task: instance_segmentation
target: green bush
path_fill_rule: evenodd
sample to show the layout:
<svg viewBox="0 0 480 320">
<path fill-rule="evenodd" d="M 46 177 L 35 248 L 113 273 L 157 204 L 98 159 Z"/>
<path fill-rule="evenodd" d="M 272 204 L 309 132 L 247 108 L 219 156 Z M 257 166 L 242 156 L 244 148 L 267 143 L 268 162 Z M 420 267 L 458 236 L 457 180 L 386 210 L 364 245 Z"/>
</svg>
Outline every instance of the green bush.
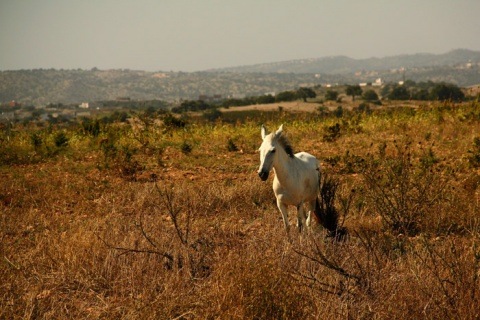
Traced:
<svg viewBox="0 0 480 320">
<path fill-rule="evenodd" d="M 181 150 L 184 154 L 187 154 L 191 153 L 192 149 L 193 149 L 192 145 L 185 141 L 181 144 L 180 148 Z"/>
<path fill-rule="evenodd" d="M 54 140 L 55 146 L 58 148 L 62 148 L 67 146 L 69 140 L 65 132 L 59 132 L 55 135 Z"/>
<path fill-rule="evenodd" d="M 230 138 L 227 143 L 227 150 L 230 152 L 234 152 L 238 151 L 238 148 L 232 139 Z"/>
<path fill-rule="evenodd" d="M 164 124 L 167 129 L 180 128 L 184 128 L 186 125 L 187 124 L 185 120 L 178 118 L 174 116 L 170 113 L 167 113 L 163 118 L 163 120 Z"/>
<path fill-rule="evenodd" d="M 479 168 L 480 166 L 480 137 L 475 137 L 473 141 L 473 146 L 472 150 L 469 150 L 469 154 L 470 154 L 468 157 L 469 163 L 475 168 Z"/>
<path fill-rule="evenodd" d="M 336 124 L 332 126 L 328 126 L 326 129 L 326 133 L 323 136 L 323 140 L 326 142 L 333 142 L 335 141 L 340 137 L 341 133 L 340 125 L 337 122 Z"/>
<path fill-rule="evenodd" d="M 83 120 L 81 124 L 84 132 L 86 135 L 90 135 L 96 137 L 100 134 L 101 130 L 100 126 L 100 122 L 98 119 L 94 120 L 86 118 L 86 119 Z"/>
<path fill-rule="evenodd" d="M 32 146 L 36 149 L 34 150 L 38 150 L 42 144 L 43 140 L 39 132 L 32 132 L 30 135 L 30 139 Z"/>
</svg>

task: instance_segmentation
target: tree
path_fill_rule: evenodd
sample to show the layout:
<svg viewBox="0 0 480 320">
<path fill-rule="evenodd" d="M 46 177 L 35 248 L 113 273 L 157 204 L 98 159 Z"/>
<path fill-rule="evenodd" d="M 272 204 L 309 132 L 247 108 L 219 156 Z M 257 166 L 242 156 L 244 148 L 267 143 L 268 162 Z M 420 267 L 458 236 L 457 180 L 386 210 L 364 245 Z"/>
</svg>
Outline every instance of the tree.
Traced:
<svg viewBox="0 0 480 320">
<path fill-rule="evenodd" d="M 452 84 L 441 83 L 436 85 L 432 88 L 431 94 L 432 98 L 438 100 L 443 100 L 462 101 L 465 97 L 463 92 L 457 86 Z"/>
<path fill-rule="evenodd" d="M 176 117 L 170 113 L 167 113 L 163 118 L 163 120 L 164 124 L 167 129 L 180 128 L 184 128 L 186 125 L 187 124 L 185 120 L 181 119 Z"/>
<path fill-rule="evenodd" d="M 387 83 L 381 90 L 380 95 L 383 97 L 388 97 L 388 96 L 391 92 L 395 86 L 391 83 Z"/>
<path fill-rule="evenodd" d="M 388 94 L 388 98 L 391 100 L 409 100 L 410 98 L 410 94 L 407 89 L 406 87 L 402 86 L 395 86 L 392 91 Z"/>
<path fill-rule="evenodd" d="M 187 100 L 181 103 L 181 105 L 173 108 L 172 107 L 172 112 L 177 113 L 179 113 L 191 111 L 202 111 L 213 108 L 214 107 L 206 103 L 202 100 Z"/>
<path fill-rule="evenodd" d="M 362 96 L 363 99 L 367 101 L 377 101 L 379 99 L 378 95 L 375 91 L 370 89 L 370 90 L 365 91 Z"/>
<path fill-rule="evenodd" d="M 338 92 L 333 90 L 328 90 L 325 95 L 325 100 L 330 101 L 336 101 L 338 97 Z"/>
<path fill-rule="evenodd" d="M 219 105 L 222 107 L 229 108 L 227 107 L 238 106 L 242 106 L 247 105 L 247 101 L 246 103 L 245 100 L 241 99 L 231 98 L 226 100 L 225 100 Z"/>
<path fill-rule="evenodd" d="M 256 102 L 256 103 L 261 104 L 267 104 L 274 103 L 275 101 L 275 97 L 271 96 L 273 95 L 267 94 L 269 95 L 265 95 L 257 97 Z"/>
<path fill-rule="evenodd" d="M 203 115 L 204 118 L 212 122 L 217 120 L 217 119 L 222 117 L 222 112 L 215 108 L 214 109 L 210 109 L 205 111 Z"/>
<path fill-rule="evenodd" d="M 144 112 L 145 116 L 150 117 L 152 117 L 156 111 L 155 107 L 151 106 L 150 106 L 148 107 L 144 110 Z"/>
<path fill-rule="evenodd" d="M 275 101 L 277 102 L 288 101 L 293 101 L 297 99 L 297 96 L 295 92 L 291 91 L 286 91 L 278 93 L 275 97 Z"/>
<path fill-rule="evenodd" d="M 304 87 L 302 87 L 297 90 L 297 95 L 298 97 L 303 99 L 304 102 L 308 101 L 307 100 L 307 98 L 316 98 L 316 93 L 310 88 Z"/>
<path fill-rule="evenodd" d="M 412 98 L 415 100 L 430 100 L 430 96 L 428 90 L 424 89 L 419 89 L 421 90 L 414 91 L 412 95 Z"/>
<path fill-rule="evenodd" d="M 359 96 L 362 95 L 363 90 L 361 89 L 360 85 L 348 85 L 346 89 L 346 94 L 352 96 L 352 100 L 355 101 L 355 96 Z"/>
</svg>

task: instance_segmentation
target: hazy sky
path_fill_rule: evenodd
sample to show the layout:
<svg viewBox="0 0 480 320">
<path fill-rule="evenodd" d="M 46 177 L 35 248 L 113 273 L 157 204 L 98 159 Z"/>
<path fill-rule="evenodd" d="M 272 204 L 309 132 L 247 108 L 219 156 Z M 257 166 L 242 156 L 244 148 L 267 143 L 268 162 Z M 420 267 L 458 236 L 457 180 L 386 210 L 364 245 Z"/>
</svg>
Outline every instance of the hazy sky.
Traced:
<svg viewBox="0 0 480 320">
<path fill-rule="evenodd" d="M 444 53 L 457 48 L 480 50 L 480 0 L 274 0 L 130 0 L 0 0 L 0 70 L 43 68 L 70 69 L 83 68 L 116 69 L 123 68 L 152 71 L 194 71 L 233 66 L 337 55 L 344 55 L 354 58 L 382 57 L 400 54 L 425 53 Z"/>
</svg>

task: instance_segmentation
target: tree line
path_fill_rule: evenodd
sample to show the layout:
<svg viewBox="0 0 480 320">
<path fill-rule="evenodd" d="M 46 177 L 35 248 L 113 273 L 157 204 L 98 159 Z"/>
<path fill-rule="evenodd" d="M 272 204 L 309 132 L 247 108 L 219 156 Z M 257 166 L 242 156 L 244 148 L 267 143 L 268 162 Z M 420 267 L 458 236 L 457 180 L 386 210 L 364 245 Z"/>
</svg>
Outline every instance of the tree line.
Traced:
<svg viewBox="0 0 480 320">
<path fill-rule="evenodd" d="M 347 96 L 351 96 L 353 101 L 358 96 L 365 101 L 376 102 L 380 103 L 380 95 L 382 99 L 395 100 L 448 100 L 458 102 L 465 100 L 465 95 L 459 87 L 453 84 L 443 82 L 437 83 L 430 81 L 417 83 L 411 80 L 407 80 L 402 84 L 391 83 L 384 86 L 379 95 L 374 89 L 368 89 L 364 91 L 360 85 L 346 85 L 344 92 Z M 243 98 L 232 98 L 226 99 L 220 102 L 213 102 L 209 103 L 202 100 L 185 100 L 178 106 L 172 108 L 172 113 L 194 112 L 210 110 L 222 107 L 225 108 L 261 104 L 266 104 L 299 100 L 307 101 L 307 99 L 317 97 L 316 89 L 321 87 L 317 86 L 314 88 L 302 87 L 295 90 L 281 92 L 275 95 L 269 94 L 258 96 L 254 96 Z M 336 101 L 339 97 L 339 92 L 335 90 L 327 90 L 324 97 L 326 101 L 331 100 Z"/>
<path fill-rule="evenodd" d="M 174 113 L 181 113 L 191 111 L 203 111 L 211 109 L 215 109 L 221 107 L 225 108 L 258 104 L 268 104 L 272 103 L 293 101 L 301 99 L 305 101 L 309 98 L 314 98 L 317 96 L 315 91 L 312 88 L 302 87 L 295 90 L 281 92 L 275 95 L 269 94 L 259 96 L 255 96 L 243 98 L 228 98 L 219 103 L 208 103 L 202 100 L 185 100 L 178 107 L 173 107 L 171 111 Z"/>
<path fill-rule="evenodd" d="M 431 81 L 417 83 L 411 80 L 407 80 L 402 84 L 393 83 L 387 84 L 383 87 L 380 93 L 382 99 L 393 100 L 412 100 L 443 101 L 447 100 L 456 102 L 460 102 L 464 100 L 465 96 L 462 90 L 457 86 L 453 84 L 443 82 L 439 83 L 435 83 Z M 376 91 L 372 89 L 368 89 L 364 91 L 360 85 L 347 85 L 345 89 L 345 94 L 350 97 L 351 95 L 353 102 L 357 96 L 366 101 L 379 101 L 380 98 Z M 339 92 L 335 90 L 327 90 L 325 94 L 325 100 L 337 100 L 339 96 Z"/>
<path fill-rule="evenodd" d="M 431 81 L 417 83 L 411 80 L 407 80 L 403 85 L 393 84 L 387 84 L 382 90 L 382 95 L 390 100 L 437 100 L 444 101 L 446 100 L 458 102 L 465 100 L 465 95 L 459 87 L 453 84 L 443 82 L 439 83 L 435 83 Z"/>
</svg>

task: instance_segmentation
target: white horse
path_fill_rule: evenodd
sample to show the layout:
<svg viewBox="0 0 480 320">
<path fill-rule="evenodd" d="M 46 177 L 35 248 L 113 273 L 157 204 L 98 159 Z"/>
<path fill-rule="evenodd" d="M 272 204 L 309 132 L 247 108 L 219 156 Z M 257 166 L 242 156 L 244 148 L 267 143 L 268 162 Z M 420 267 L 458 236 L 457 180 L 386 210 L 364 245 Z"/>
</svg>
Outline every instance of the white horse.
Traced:
<svg viewBox="0 0 480 320">
<path fill-rule="evenodd" d="M 267 179 L 272 168 L 275 174 L 273 182 L 273 188 L 276 198 L 278 207 L 282 215 L 287 233 L 289 232 L 288 211 L 288 206 L 293 204 L 297 209 L 297 225 L 300 231 L 306 226 L 310 226 L 311 222 L 311 214 L 315 212 L 316 206 L 318 203 L 317 198 L 319 193 L 320 167 L 319 161 L 315 157 L 308 153 L 302 152 L 294 154 L 291 146 L 288 142 L 283 131 L 283 125 L 275 132 L 268 134 L 266 128 L 262 125 L 261 130 L 261 134 L 263 141 L 259 149 L 260 153 L 260 165 L 258 173 L 263 182 Z M 305 216 L 304 204 L 307 204 L 309 210 L 307 216 Z"/>
</svg>

